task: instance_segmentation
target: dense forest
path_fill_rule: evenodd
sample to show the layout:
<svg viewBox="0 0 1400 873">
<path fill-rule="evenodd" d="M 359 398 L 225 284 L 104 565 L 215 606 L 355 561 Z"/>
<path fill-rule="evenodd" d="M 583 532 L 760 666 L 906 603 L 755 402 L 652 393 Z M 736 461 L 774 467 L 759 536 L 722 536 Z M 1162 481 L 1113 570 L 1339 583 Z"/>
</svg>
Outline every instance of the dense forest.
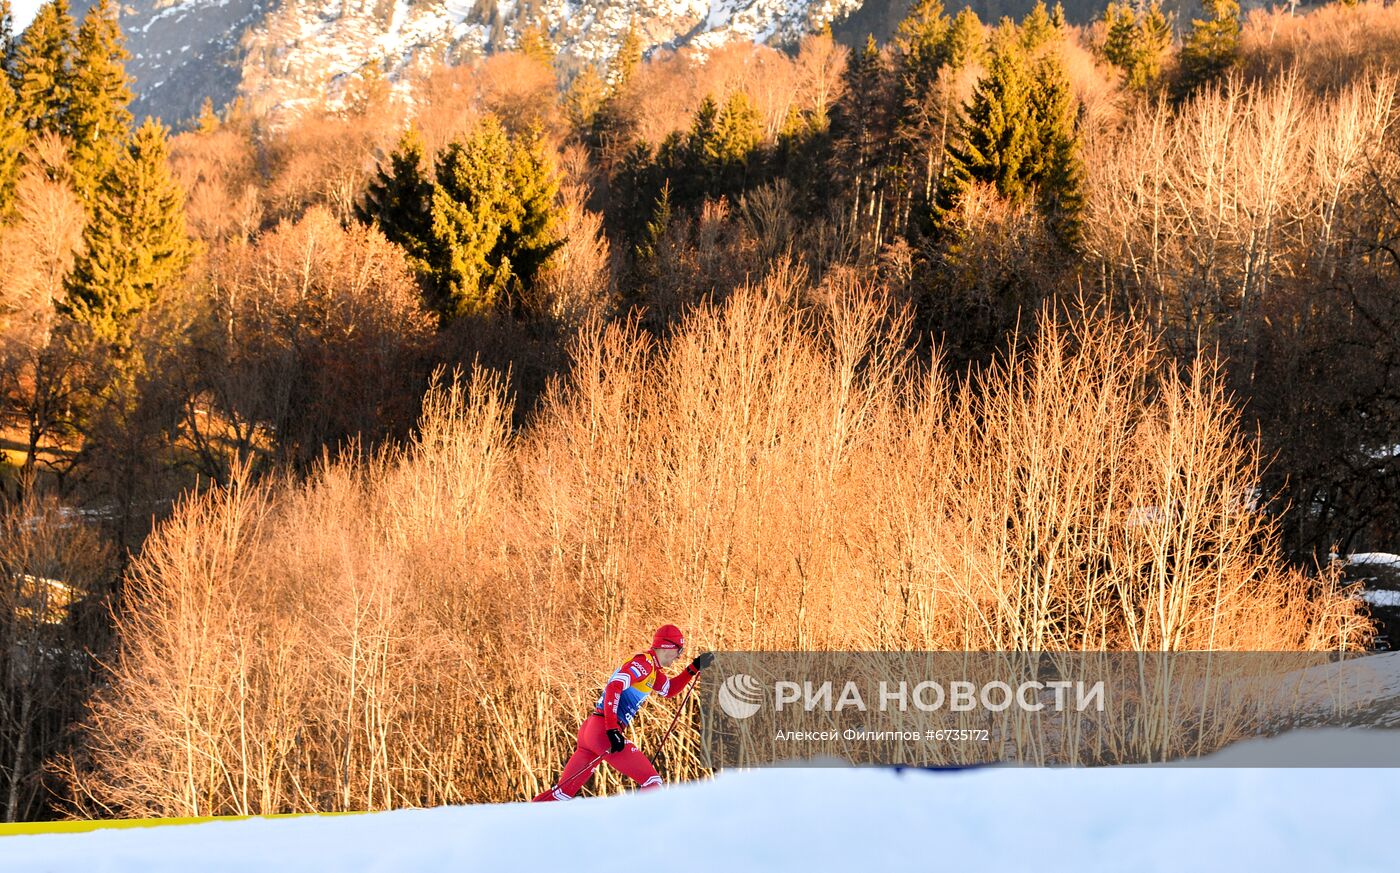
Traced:
<svg viewBox="0 0 1400 873">
<path fill-rule="evenodd" d="M 404 83 L 365 73 L 347 106 L 275 118 L 209 105 L 188 131 L 133 119 L 115 3 L 101 0 L 79 21 L 53 0 L 17 40 L 0 0 L 0 693 L 0 809 L 7 820 L 65 815 L 219 814 L 374 808 L 526 797 L 544 787 L 601 670 L 662 616 L 698 629 L 705 648 L 1342 649 L 1369 645 L 1371 622 L 1343 587 L 1334 555 L 1388 549 L 1400 524 L 1400 240 L 1400 8 L 1376 2 L 1242 13 L 1235 0 L 1207 0 L 1180 19 L 1153 3 L 1113 3 L 1089 26 L 1039 2 L 1016 22 L 915 1 L 887 39 L 842 48 L 828 31 L 781 50 L 745 44 L 644 55 L 634 34 L 607 66 L 563 73 L 543 29 L 527 30 L 516 49 Z M 668 778 L 700 775 L 691 728 L 666 766 Z"/>
</svg>

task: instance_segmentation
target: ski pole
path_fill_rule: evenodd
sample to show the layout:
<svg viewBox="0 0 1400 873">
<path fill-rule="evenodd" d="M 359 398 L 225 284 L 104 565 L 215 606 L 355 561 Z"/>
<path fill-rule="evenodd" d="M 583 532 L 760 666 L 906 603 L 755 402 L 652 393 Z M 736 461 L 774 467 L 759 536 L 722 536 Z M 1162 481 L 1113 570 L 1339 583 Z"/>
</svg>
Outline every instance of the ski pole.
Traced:
<svg viewBox="0 0 1400 873">
<path fill-rule="evenodd" d="M 667 730 L 658 744 L 656 754 L 658 759 L 666 743 L 677 724 L 680 715 L 684 708 L 685 703 L 691 692 L 698 683 L 700 676 L 697 674 L 692 682 L 688 684 L 671 722 Z"/>
</svg>

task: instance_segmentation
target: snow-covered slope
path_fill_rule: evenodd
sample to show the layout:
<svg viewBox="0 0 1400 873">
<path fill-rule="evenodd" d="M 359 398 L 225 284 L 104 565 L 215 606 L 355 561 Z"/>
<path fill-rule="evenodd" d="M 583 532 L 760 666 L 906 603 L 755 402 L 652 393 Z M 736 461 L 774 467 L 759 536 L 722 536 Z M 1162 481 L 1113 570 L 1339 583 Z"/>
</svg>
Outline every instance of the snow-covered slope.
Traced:
<svg viewBox="0 0 1400 873">
<path fill-rule="evenodd" d="M 984 768 L 951 772 L 909 770 L 787 767 L 721 774 L 712 781 L 671 786 L 657 792 L 558 804 L 516 803 L 397 811 L 360 816 L 261 820 L 0 838 L 0 869 L 8 873 L 156 873 L 160 871 L 337 871 L 368 871 L 567 870 L 599 865 L 678 871 L 960 870 L 1108 871 L 1394 871 L 1391 831 L 1396 778 L 1400 775 L 1400 731 L 1323 728 L 1246 741 L 1188 765 L 1074 769 Z M 1393 725 L 1400 710 L 1400 652 L 1311 667 L 1307 683 L 1372 707 L 1375 725 Z M 1304 760 L 1331 764 L 1335 769 L 1288 767 Z"/>
<path fill-rule="evenodd" d="M 131 56 L 126 66 L 134 81 L 136 98 L 134 108 L 137 119 L 149 113 L 173 122 L 195 115 L 206 96 L 221 105 L 233 98 L 242 75 L 243 53 L 239 42 L 249 28 L 260 22 L 277 0 L 127 0 L 120 4 L 120 20 Z M 79 18 L 91 4 L 90 0 L 74 0 L 73 13 Z"/>
<path fill-rule="evenodd" d="M 709 48 L 731 40 L 782 43 L 824 26 L 862 4 L 863 0 L 128 0 L 120 5 L 136 84 L 138 114 L 153 113 L 173 122 L 193 115 L 206 97 L 221 106 L 240 94 L 262 109 L 291 110 L 326 97 L 334 104 L 362 69 L 374 68 L 403 83 L 413 71 L 514 46 L 519 33 L 526 25 L 544 25 L 570 64 L 610 59 L 634 21 L 646 48 L 687 45 Z M 79 15 L 91 0 L 78 0 L 74 6 Z"/>
<path fill-rule="evenodd" d="M 1393 826 L 1391 771 L 1366 770 L 1117 768 L 1089 770 L 1020 770 L 993 768 L 949 773 L 840 769 L 779 769 L 723 774 L 711 782 L 676 786 L 657 792 L 560 804 L 511 804 L 401 811 L 350 817 L 250 821 L 76 834 L 0 838 L 0 868 L 15 873 L 155 873 L 159 871 L 413 871 L 631 869 L 678 871 L 970 870 L 1090 871 L 1394 871 L 1393 843 L 1379 837 Z"/>
</svg>

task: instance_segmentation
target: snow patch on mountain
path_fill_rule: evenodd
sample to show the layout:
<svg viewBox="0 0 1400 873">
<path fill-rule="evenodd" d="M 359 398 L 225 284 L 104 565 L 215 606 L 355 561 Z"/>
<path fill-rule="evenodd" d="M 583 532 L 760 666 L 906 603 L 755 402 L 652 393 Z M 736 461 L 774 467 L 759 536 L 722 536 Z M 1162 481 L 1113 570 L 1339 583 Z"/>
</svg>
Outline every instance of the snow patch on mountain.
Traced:
<svg viewBox="0 0 1400 873">
<path fill-rule="evenodd" d="M 342 107 L 361 75 L 382 74 L 399 93 L 407 96 L 416 80 L 436 67 L 511 48 L 527 26 L 544 26 L 561 53 L 561 68 L 572 71 L 582 64 L 605 65 L 616 53 L 626 32 L 635 25 L 646 52 L 690 46 L 702 54 L 733 41 L 786 44 L 840 19 L 863 5 L 861 0 L 477 0 L 125 0 L 120 6 L 136 100 L 136 116 L 156 115 L 173 124 L 196 115 L 206 97 L 218 108 L 241 96 L 256 111 L 290 116 L 312 106 Z M 73 0 L 74 13 L 79 17 L 94 0 Z"/>
</svg>

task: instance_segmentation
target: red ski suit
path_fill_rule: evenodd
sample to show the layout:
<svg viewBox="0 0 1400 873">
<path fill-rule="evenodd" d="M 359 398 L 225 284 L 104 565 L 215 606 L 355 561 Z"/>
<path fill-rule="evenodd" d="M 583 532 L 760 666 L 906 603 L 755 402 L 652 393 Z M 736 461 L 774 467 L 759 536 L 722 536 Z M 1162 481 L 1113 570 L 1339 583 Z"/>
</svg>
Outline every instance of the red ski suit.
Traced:
<svg viewBox="0 0 1400 873">
<path fill-rule="evenodd" d="M 629 739 L 620 752 L 610 753 L 607 730 L 625 728 L 651 693 L 656 693 L 668 698 L 678 695 L 698 671 L 693 664 L 673 678 L 665 676 L 657 664 L 654 648 L 636 655 L 611 676 L 591 714 L 585 719 L 579 730 L 577 748 L 566 764 L 558 784 L 535 797 L 534 801 L 559 801 L 572 799 L 589 779 L 599 763 L 606 762 L 638 783 L 643 791 L 659 787 L 662 780 L 649 760 Z"/>
</svg>

